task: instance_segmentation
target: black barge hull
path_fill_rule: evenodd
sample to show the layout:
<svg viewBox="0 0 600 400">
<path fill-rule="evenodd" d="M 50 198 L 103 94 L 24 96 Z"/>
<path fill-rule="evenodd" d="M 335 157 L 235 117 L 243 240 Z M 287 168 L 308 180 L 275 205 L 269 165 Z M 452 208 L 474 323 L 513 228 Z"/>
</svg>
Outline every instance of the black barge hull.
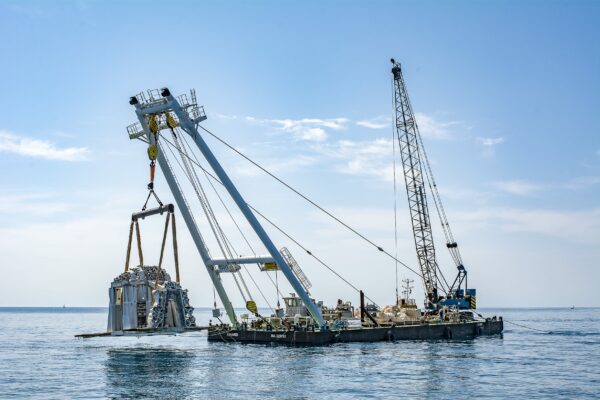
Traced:
<svg viewBox="0 0 600 400">
<path fill-rule="evenodd" d="M 367 342 L 409 340 L 464 340 L 482 336 L 496 335 L 503 332 L 503 320 L 487 320 L 470 322 L 409 325 L 350 329 L 335 331 L 317 331 L 295 330 L 291 331 L 261 330 L 242 330 L 212 327 L 208 331 L 208 341 L 259 343 L 274 343 L 306 345 L 320 345 L 343 342 Z"/>
</svg>

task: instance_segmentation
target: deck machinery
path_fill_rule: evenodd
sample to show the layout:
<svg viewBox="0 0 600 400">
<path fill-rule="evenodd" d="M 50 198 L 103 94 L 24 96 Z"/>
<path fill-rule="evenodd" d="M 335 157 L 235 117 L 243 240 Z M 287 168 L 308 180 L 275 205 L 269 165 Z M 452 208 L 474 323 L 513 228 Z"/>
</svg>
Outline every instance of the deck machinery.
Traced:
<svg viewBox="0 0 600 400">
<path fill-rule="evenodd" d="M 211 150 L 198 129 L 209 132 L 199 124 L 206 118 L 203 108 L 197 104 L 195 92 L 176 97 L 166 88 L 141 93 L 130 98 L 130 104 L 134 106 L 138 121 L 127 128 L 130 139 L 139 139 L 147 144 L 149 153 L 157 160 L 226 313 L 230 323 L 211 326 L 208 335 L 208 340 L 240 342 L 278 342 L 292 344 L 322 344 L 343 341 L 378 341 L 382 340 L 467 338 L 503 332 L 502 318 L 476 319 L 470 311 L 460 313 L 460 309 L 474 308 L 475 291 L 467 288 L 466 272 L 446 220 L 442 222 L 450 250 L 458 264 L 459 274 L 452 285 L 447 285 L 437 265 L 427 206 L 421 157 L 425 156 L 398 62 L 394 63 L 392 71 L 395 90 L 396 132 L 401 153 L 418 258 L 426 294 L 425 310 L 420 317 L 409 320 L 379 319 L 374 317 L 377 306 L 365 305 L 362 290 L 360 310 L 356 312 L 349 302 L 339 301 L 337 307 L 329 308 L 314 300 L 309 292 L 310 283 L 287 248 L 278 249 Z M 190 138 L 212 171 L 202 171 L 223 186 L 268 253 L 266 256 L 241 256 L 231 251 L 202 188 L 196 182 L 198 177 L 193 165 L 200 166 L 187 152 L 182 136 Z M 293 310 L 293 315 L 286 314 L 279 308 L 269 317 L 261 316 L 240 274 L 240 269 L 247 264 L 259 264 L 261 271 L 281 271 L 295 293 L 284 299 L 289 312 Z M 221 250 L 222 258 L 212 257 L 171 163 L 167 157 L 168 145 L 177 149 L 181 158 L 180 164 L 198 197 Z M 238 318 L 222 281 L 222 274 L 231 273 L 246 302 L 246 307 L 255 317 L 251 321 L 246 313 Z M 438 211 L 441 205 L 433 177 L 428 175 Z M 215 301 L 214 317 L 221 317 Z M 410 303 L 407 298 L 401 305 L 397 301 L 396 308 Z M 171 134 L 171 143 L 163 131 Z M 427 161 L 427 173 L 431 172 Z M 248 297 L 244 296 L 244 287 Z"/>
</svg>

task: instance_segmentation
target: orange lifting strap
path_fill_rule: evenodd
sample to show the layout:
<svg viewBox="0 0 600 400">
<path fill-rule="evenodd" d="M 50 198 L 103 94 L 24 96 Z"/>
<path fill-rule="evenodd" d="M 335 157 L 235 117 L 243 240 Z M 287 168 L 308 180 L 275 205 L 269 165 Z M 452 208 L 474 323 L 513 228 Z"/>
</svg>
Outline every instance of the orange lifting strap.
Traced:
<svg viewBox="0 0 600 400">
<path fill-rule="evenodd" d="M 150 182 L 152 183 L 154 182 L 155 174 L 155 163 L 153 160 L 150 165 Z"/>
</svg>

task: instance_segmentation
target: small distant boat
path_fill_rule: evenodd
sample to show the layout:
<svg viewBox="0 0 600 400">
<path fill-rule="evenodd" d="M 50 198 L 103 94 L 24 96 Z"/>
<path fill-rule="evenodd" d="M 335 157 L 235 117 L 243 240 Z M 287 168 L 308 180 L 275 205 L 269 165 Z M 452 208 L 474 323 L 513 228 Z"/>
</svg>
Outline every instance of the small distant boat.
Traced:
<svg viewBox="0 0 600 400">
<path fill-rule="evenodd" d="M 575 306 L 573 306 L 572 305 L 571 310 L 574 310 L 575 308 Z"/>
</svg>

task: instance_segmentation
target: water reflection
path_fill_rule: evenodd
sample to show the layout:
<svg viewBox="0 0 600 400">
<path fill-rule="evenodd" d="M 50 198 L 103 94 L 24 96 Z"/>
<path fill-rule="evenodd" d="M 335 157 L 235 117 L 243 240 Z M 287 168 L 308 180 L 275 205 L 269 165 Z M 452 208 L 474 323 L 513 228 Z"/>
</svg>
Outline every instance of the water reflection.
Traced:
<svg viewBox="0 0 600 400">
<path fill-rule="evenodd" d="M 478 346 L 475 340 L 467 340 L 465 341 L 439 341 L 423 342 L 422 353 L 423 358 L 422 371 L 424 378 L 421 382 L 421 390 L 427 393 L 447 393 L 455 391 L 462 385 L 473 383 L 480 372 L 479 367 L 477 349 Z"/>
<path fill-rule="evenodd" d="M 194 356 L 193 352 L 171 349 L 131 348 L 129 349 L 111 349 L 107 351 L 107 358 L 105 363 L 106 379 L 108 391 L 113 397 L 122 398 L 170 398 L 175 393 L 180 396 L 190 395 L 189 372 Z"/>
<path fill-rule="evenodd" d="M 209 343 L 207 351 L 202 354 L 203 373 L 199 370 L 195 371 L 195 381 L 204 382 L 202 390 L 210 398 L 259 398 L 263 399 L 280 398 L 304 398 L 303 393 L 309 393 L 318 379 L 315 374 L 323 374 L 324 364 L 331 347 L 291 347 L 287 346 L 250 344 Z"/>
</svg>

